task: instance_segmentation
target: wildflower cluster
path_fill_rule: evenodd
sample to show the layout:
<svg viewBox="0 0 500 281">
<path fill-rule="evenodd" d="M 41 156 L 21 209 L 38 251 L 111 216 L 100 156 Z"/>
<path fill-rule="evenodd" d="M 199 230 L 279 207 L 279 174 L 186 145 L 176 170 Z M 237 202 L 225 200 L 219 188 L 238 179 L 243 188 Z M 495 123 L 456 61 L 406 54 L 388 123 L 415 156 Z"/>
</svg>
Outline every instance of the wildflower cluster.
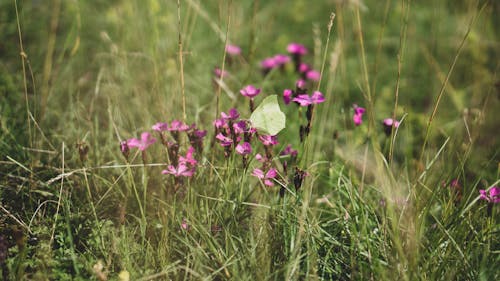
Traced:
<svg viewBox="0 0 500 281">
<path fill-rule="evenodd" d="M 251 128 L 247 120 L 240 119 L 240 115 L 236 108 L 231 108 L 228 113 L 222 112 L 221 117 L 213 122 L 216 132 L 216 139 L 224 149 L 224 154 L 227 159 L 229 157 L 234 149 L 238 154 L 243 155 L 243 163 L 246 168 L 248 156 L 252 151 L 250 143 L 256 131 L 254 128 Z"/>
<path fill-rule="evenodd" d="M 225 112 L 221 112 L 217 119 L 213 121 L 214 131 L 213 139 L 222 149 L 224 158 L 228 160 L 234 157 L 241 157 L 243 170 L 247 170 L 253 162 L 251 175 L 257 178 L 265 186 L 271 187 L 278 183 L 282 187 L 279 194 L 284 195 L 285 188 L 290 183 L 298 191 L 307 173 L 297 166 L 298 151 L 289 144 L 281 151 L 275 151 L 279 144 L 277 135 L 269 135 L 264 132 L 257 131 L 250 120 L 241 117 L 238 109 L 232 108 Z M 152 126 L 155 136 L 150 132 L 142 132 L 140 139 L 131 138 L 120 143 L 120 148 L 124 156 L 128 160 L 131 148 L 137 148 L 142 154 L 144 163 L 147 163 L 146 154 L 147 148 L 157 142 L 164 146 L 168 154 L 167 168 L 163 170 L 162 174 L 173 176 L 176 184 L 182 183 L 182 179 L 192 177 L 195 173 L 204 149 L 203 141 L 207 131 L 197 129 L 195 125 L 190 126 L 178 120 L 169 123 L 159 122 Z M 283 94 L 283 100 L 286 105 L 291 106 L 292 102 L 298 107 L 306 107 L 305 118 L 307 122 L 300 126 L 300 139 L 303 141 L 310 131 L 314 106 L 325 101 L 324 95 L 318 91 L 309 92 L 307 88 L 311 86 L 320 79 L 321 74 L 304 61 L 304 56 L 309 52 L 305 46 L 297 43 L 290 43 L 286 49 L 289 54 L 277 54 L 267 58 L 261 62 L 262 71 L 265 76 L 273 69 L 283 69 L 292 64 L 298 79 L 294 89 L 284 89 Z M 251 84 L 240 86 L 239 94 L 249 101 L 249 113 L 255 112 L 255 101 L 262 93 L 262 89 Z M 225 46 L 227 64 L 230 70 L 239 61 L 243 61 L 242 48 L 232 43 Z M 213 69 L 214 82 L 222 86 L 229 86 L 221 80 L 229 75 L 229 71 L 216 67 Z M 185 143 L 183 135 L 187 136 L 190 144 L 183 150 L 181 146 Z M 185 150 L 185 154 L 180 153 Z"/>
<path fill-rule="evenodd" d="M 253 156 L 260 166 L 253 168 L 251 174 L 262 182 L 264 186 L 274 186 L 278 181 L 281 186 L 280 194 L 283 195 L 286 187 L 289 183 L 294 186 L 297 191 L 308 174 L 297 166 L 298 152 L 289 144 L 277 154 L 274 151 L 279 143 L 277 135 L 268 135 L 264 132 L 258 132 L 250 120 L 241 117 L 238 109 L 232 108 L 225 112 L 221 112 L 219 118 L 213 121 L 214 131 L 213 140 L 222 148 L 224 159 L 230 159 L 234 154 L 241 158 L 243 170 L 247 170 L 252 163 Z M 153 137 L 150 132 L 142 132 L 140 139 L 132 138 L 120 143 L 120 147 L 124 157 L 128 160 L 131 148 L 136 148 L 141 152 L 143 163 L 147 163 L 146 154 L 146 149 L 151 145 L 159 141 L 166 149 L 168 157 L 167 168 L 163 170 L 162 174 L 174 176 L 176 184 L 182 183 L 182 178 L 190 177 L 194 175 L 204 148 L 203 141 L 208 131 L 197 129 L 194 124 L 190 126 L 174 119 L 171 123 L 158 122 L 152 126 L 152 130 L 156 132 L 157 138 Z M 293 69 L 296 76 L 296 82 L 293 88 L 283 89 L 282 98 L 285 105 L 298 107 L 301 120 L 307 120 L 299 126 L 299 132 L 300 142 L 303 142 L 310 133 L 315 106 L 326 101 L 325 96 L 319 91 L 310 91 L 321 78 L 321 73 L 306 62 L 305 57 L 308 53 L 308 49 L 304 45 L 297 43 L 291 43 L 286 47 L 287 54 L 279 53 L 264 59 L 260 64 L 263 75 L 268 75 L 273 69 L 279 69 L 284 73 L 284 69 Z M 239 85 L 241 96 L 248 100 L 250 113 L 255 113 L 255 100 L 260 96 L 264 95 L 261 88 L 252 84 Z M 244 60 L 242 48 L 232 43 L 225 46 L 227 66 L 230 70 Z M 213 69 L 214 82 L 220 86 L 231 87 L 221 80 L 230 75 L 229 71 L 216 67 Z M 354 113 L 352 120 L 356 126 L 362 125 L 365 108 L 355 105 L 353 107 Z M 388 118 L 383 121 L 386 134 L 399 126 L 399 121 Z M 185 154 L 181 154 L 182 134 L 187 136 L 190 145 L 185 149 Z"/>
<path fill-rule="evenodd" d="M 198 162 L 194 155 L 202 156 L 203 148 L 203 140 L 207 132 L 203 130 L 199 130 L 194 124 L 190 126 L 178 120 L 175 120 L 170 123 L 159 122 L 153 125 L 152 129 L 158 135 L 160 142 L 167 150 L 169 164 L 166 169 L 162 171 L 162 174 L 174 175 L 176 183 L 181 183 L 180 177 L 192 177 L 195 173 Z M 120 149 L 125 158 L 128 160 L 130 151 L 130 148 L 137 148 L 142 154 L 143 163 L 146 164 L 146 149 L 153 144 L 157 142 L 157 138 L 153 137 L 150 132 L 143 132 L 140 139 L 133 138 L 120 142 Z M 187 149 L 185 156 L 180 154 L 181 133 L 186 133 L 190 145 Z"/>
<path fill-rule="evenodd" d="M 480 196 L 479 198 L 486 201 L 491 204 L 496 203 L 500 203 L 500 187 L 496 186 L 494 186 L 489 189 L 489 190 L 479 190 Z"/>
</svg>

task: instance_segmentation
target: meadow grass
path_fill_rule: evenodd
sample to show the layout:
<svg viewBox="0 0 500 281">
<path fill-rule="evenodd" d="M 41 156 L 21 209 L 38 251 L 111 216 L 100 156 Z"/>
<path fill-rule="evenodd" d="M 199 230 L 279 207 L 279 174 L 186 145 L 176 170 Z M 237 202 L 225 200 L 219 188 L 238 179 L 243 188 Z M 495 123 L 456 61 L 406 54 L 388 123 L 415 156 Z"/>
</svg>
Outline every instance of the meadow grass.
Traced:
<svg viewBox="0 0 500 281">
<path fill-rule="evenodd" d="M 136 1 L 7 1 L 0 1 L 0 185 L 0 270 L 4 280 L 498 280 L 500 256 L 498 206 L 479 198 L 479 191 L 499 185 L 500 161 L 496 109 L 499 105 L 499 4 L 494 1 L 305 1 L 238 1 L 224 0 Z M 263 89 L 255 99 L 256 106 L 268 95 L 277 94 L 287 119 L 286 127 L 279 135 L 271 165 L 278 167 L 278 180 L 269 188 L 251 174 L 260 163 L 252 157 L 264 151 L 256 142 L 247 167 L 236 153 L 224 157 L 224 150 L 215 140 L 213 121 L 234 106 L 245 120 L 251 116 L 247 99 L 238 92 L 249 83 Z M 208 131 L 194 176 L 181 179 L 161 173 L 173 160 L 159 143 L 147 148 L 144 159 L 139 151 L 131 148 L 128 160 L 120 153 L 120 142 L 140 135 L 157 122 L 169 122 L 176 119 Z M 320 82 L 309 84 L 310 91 L 320 90 L 327 100 L 313 108 L 311 133 L 301 142 L 298 129 L 306 122 L 306 108 L 282 104 L 282 90 L 294 87 L 297 77 L 291 64 L 262 76 L 260 60 L 285 51 L 290 41 L 306 45 L 310 53 L 303 59 L 322 74 Z M 289 142 L 299 153 L 286 176 L 278 154 Z M 367 109 L 360 127 L 353 124 L 353 103 Z M 293 185 L 292 166 L 308 173 L 299 189 Z M 243 55 L 230 58 L 224 47 L 229 43 L 241 46 Z M 384 131 L 382 119 L 398 119 L 401 126 Z M 230 74 L 221 80 L 214 79 L 213 69 L 218 66 Z M 183 156 L 190 142 L 183 133 L 179 142 Z"/>
</svg>

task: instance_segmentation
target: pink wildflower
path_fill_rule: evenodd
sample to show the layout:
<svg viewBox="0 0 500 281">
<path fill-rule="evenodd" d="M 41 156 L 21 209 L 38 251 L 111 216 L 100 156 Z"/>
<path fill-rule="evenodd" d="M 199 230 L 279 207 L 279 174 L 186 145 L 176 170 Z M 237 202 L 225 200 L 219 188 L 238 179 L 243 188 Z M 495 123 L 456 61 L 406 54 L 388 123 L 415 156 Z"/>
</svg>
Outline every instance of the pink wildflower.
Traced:
<svg viewBox="0 0 500 281">
<path fill-rule="evenodd" d="M 236 45 L 229 44 L 227 45 L 226 46 L 226 51 L 229 55 L 236 56 L 241 54 L 241 49 L 240 47 Z"/>
<path fill-rule="evenodd" d="M 391 118 L 387 118 L 383 120 L 383 124 L 386 126 L 390 127 L 391 126 L 395 126 L 393 127 L 398 128 L 400 124 L 400 122 Z"/>
<path fill-rule="evenodd" d="M 182 122 L 177 120 L 173 120 L 167 130 L 173 132 L 171 131 L 176 131 L 180 132 L 182 131 L 186 131 L 190 129 L 190 126 L 187 125 Z"/>
<path fill-rule="evenodd" d="M 285 104 L 287 105 L 291 102 L 293 91 L 289 89 L 285 89 L 283 92 L 283 99 Z"/>
<path fill-rule="evenodd" d="M 230 120 L 233 121 L 239 118 L 240 116 L 238 112 L 235 108 L 231 108 L 228 113 L 221 112 L 221 114 L 222 118 L 226 121 Z"/>
<path fill-rule="evenodd" d="M 238 154 L 245 155 L 250 154 L 252 152 L 252 148 L 250 144 L 251 143 L 245 142 L 242 144 L 238 144 L 235 149 Z"/>
<path fill-rule="evenodd" d="M 130 149 L 129 151 L 129 149 L 128 142 L 126 141 L 121 141 L 120 144 L 120 149 L 123 155 L 127 160 L 128 158 Z"/>
<path fill-rule="evenodd" d="M 195 151 L 194 147 L 190 146 L 188 149 L 188 150 L 185 157 L 181 156 L 179 158 L 179 163 L 182 164 L 188 165 L 192 167 L 196 166 L 197 162 L 198 163 L 196 159 L 193 156 L 193 155 Z"/>
<path fill-rule="evenodd" d="M 353 116 L 353 120 L 356 126 L 358 126 L 362 124 L 362 115 L 354 114 Z"/>
<path fill-rule="evenodd" d="M 311 68 L 308 64 L 304 63 L 302 63 L 299 65 L 299 69 L 298 69 L 300 73 L 307 73 Z"/>
<path fill-rule="evenodd" d="M 239 91 L 244 96 L 251 98 L 251 99 L 258 95 L 261 91 L 261 89 L 257 88 L 256 88 L 252 85 L 248 85 Z"/>
<path fill-rule="evenodd" d="M 287 46 L 287 50 L 290 54 L 299 55 L 303 55 L 307 54 L 307 49 L 304 45 L 296 43 L 291 43 Z"/>
<path fill-rule="evenodd" d="M 141 135 L 141 139 L 132 138 L 128 140 L 127 139 L 127 143 L 128 147 L 135 147 L 142 151 L 146 150 L 149 146 L 156 142 L 156 140 L 154 137 L 153 138 L 149 132 L 143 132 Z"/>
<path fill-rule="evenodd" d="M 276 62 L 275 58 L 271 57 L 270 58 L 266 58 L 263 60 L 262 60 L 260 64 L 262 68 L 266 70 L 270 70 L 275 67 L 277 66 L 277 62 Z"/>
<path fill-rule="evenodd" d="M 214 69 L 214 73 L 215 77 L 220 79 L 227 76 L 228 72 L 224 70 L 223 72 L 220 68 L 215 67 L 217 68 Z"/>
<path fill-rule="evenodd" d="M 392 128 L 398 128 L 400 124 L 400 122 L 391 118 L 387 118 L 383 120 L 384 130 L 385 134 L 388 136 L 390 136 L 392 132 Z"/>
<path fill-rule="evenodd" d="M 485 200 L 490 203 L 500 203 L 500 187 L 496 186 L 494 186 L 489 189 L 490 190 L 480 190 L 480 199 Z"/>
<path fill-rule="evenodd" d="M 266 146 L 274 145 L 278 144 L 278 143 L 276 135 L 259 135 L 259 140 Z"/>
<path fill-rule="evenodd" d="M 302 106 L 308 106 L 313 104 L 317 104 L 321 103 L 325 101 L 324 97 L 322 93 L 318 91 L 316 91 L 311 95 L 313 96 L 306 95 L 308 94 L 302 95 L 300 95 L 293 99 L 294 102 L 296 102 Z"/>
<path fill-rule="evenodd" d="M 273 57 L 275 64 L 275 66 L 281 66 L 289 62 L 290 61 L 290 57 L 286 55 L 280 54 L 278 54 Z"/>
<path fill-rule="evenodd" d="M 291 145 L 292 144 L 288 144 L 286 148 L 279 154 L 282 156 L 289 155 L 293 157 L 296 157 L 298 153 L 298 151 L 293 149 Z"/>
<path fill-rule="evenodd" d="M 264 181 L 264 184 L 268 186 L 274 186 L 274 184 L 272 180 L 273 179 L 277 176 L 277 172 L 276 169 L 272 168 L 265 174 L 264 173 L 261 169 L 255 168 L 252 173 L 252 176 L 254 176 Z"/>
<path fill-rule="evenodd" d="M 167 131 L 168 129 L 168 123 L 160 122 L 157 123 L 152 126 L 152 128 L 153 130 L 158 132 Z"/>
<path fill-rule="evenodd" d="M 231 138 L 225 136 L 221 133 L 219 133 L 218 135 L 217 133 L 216 139 L 219 140 L 221 146 L 226 147 L 232 145 L 233 141 Z"/>
<path fill-rule="evenodd" d="M 226 121 L 223 119 L 225 118 L 222 118 L 214 120 L 213 125 L 218 129 L 220 129 L 226 127 L 227 125 Z"/>
<path fill-rule="evenodd" d="M 193 132 L 194 135 L 199 138 L 203 138 L 207 135 L 207 131 L 205 130 L 199 130 L 195 129 Z"/>
<path fill-rule="evenodd" d="M 321 76 L 320 72 L 319 72 L 315 70 L 309 70 L 308 72 L 307 70 L 306 77 L 307 79 L 313 81 L 319 81 L 319 80 Z"/>
<path fill-rule="evenodd" d="M 305 89 L 306 85 L 306 81 L 302 79 L 299 79 L 296 83 L 296 87 L 299 89 Z"/>
<path fill-rule="evenodd" d="M 189 168 L 186 164 L 180 163 L 179 163 L 177 167 L 177 169 L 175 166 L 171 165 L 168 166 L 167 169 L 162 171 L 162 174 L 170 174 L 175 176 L 176 177 L 181 177 L 181 176 L 185 177 L 189 177 L 193 176 L 195 170 L 194 166 L 193 168 Z"/>
<path fill-rule="evenodd" d="M 362 124 L 362 117 L 366 110 L 362 107 L 358 107 L 355 103 L 354 107 L 354 111 L 353 120 L 356 126 L 358 126 Z"/>
<path fill-rule="evenodd" d="M 186 219 L 184 217 L 181 223 L 181 227 L 182 229 L 187 231 L 188 229 L 189 231 L 190 227 Z"/>
<path fill-rule="evenodd" d="M 237 134 L 242 134 L 246 132 L 247 130 L 247 122 L 245 120 L 241 120 L 241 121 L 234 123 L 233 126 L 234 132 Z"/>
</svg>

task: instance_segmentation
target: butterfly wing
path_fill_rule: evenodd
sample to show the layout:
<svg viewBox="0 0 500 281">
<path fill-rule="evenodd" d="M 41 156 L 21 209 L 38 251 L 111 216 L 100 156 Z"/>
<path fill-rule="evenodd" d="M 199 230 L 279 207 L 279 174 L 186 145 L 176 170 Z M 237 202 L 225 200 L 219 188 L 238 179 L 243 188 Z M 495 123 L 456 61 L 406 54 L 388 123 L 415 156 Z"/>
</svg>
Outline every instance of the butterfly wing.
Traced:
<svg viewBox="0 0 500 281">
<path fill-rule="evenodd" d="M 253 127 L 254 127 L 268 135 L 274 135 L 278 134 L 281 130 L 285 128 L 286 122 L 286 118 L 285 114 L 281 111 L 277 99 L 277 95 L 272 95 L 265 98 L 259 106 L 255 109 L 250 118 Z"/>
</svg>

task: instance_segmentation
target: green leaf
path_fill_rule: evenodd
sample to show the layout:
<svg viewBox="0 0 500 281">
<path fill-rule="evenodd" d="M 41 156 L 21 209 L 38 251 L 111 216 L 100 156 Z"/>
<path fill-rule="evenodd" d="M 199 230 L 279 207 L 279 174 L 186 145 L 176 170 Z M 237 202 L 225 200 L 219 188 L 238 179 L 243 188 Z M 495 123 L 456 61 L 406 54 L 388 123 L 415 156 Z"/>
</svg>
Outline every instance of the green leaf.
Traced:
<svg viewBox="0 0 500 281">
<path fill-rule="evenodd" d="M 277 99 L 277 95 L 272 95 L 265 98 L 262 102 L 254 111 L 251 115 L 250 119 L 252 126 L 256 128 L 260 131 L 266 134 L 270 135 L 274 135 L 278 134 L 281 130 L 285 128 L 286 120 L 286 116 L 280 109 Z"/>
</svg>

